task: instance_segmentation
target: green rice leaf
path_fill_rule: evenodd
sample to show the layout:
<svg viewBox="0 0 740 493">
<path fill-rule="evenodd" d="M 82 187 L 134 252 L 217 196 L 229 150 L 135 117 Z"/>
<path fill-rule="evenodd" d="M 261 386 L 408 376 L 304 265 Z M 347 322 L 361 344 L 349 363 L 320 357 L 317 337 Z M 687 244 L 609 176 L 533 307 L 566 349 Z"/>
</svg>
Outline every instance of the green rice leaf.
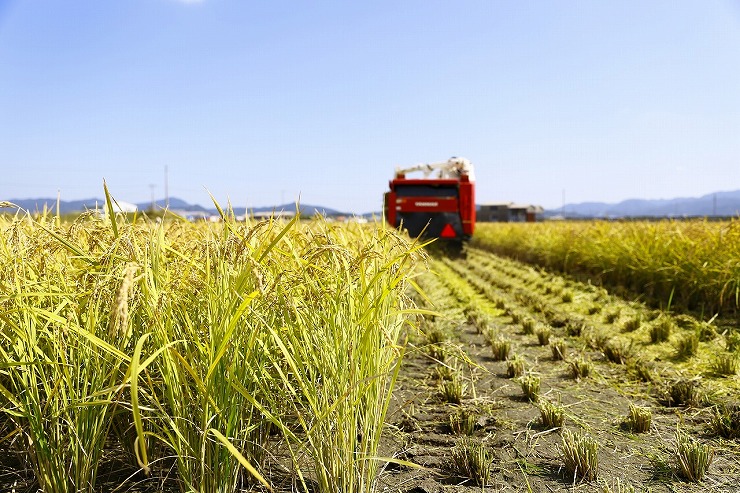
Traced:
<svg viewBox="0 0 740 493">
<path fill-rule="evenodd" d="M 229 452 L 233 455 L 246 470 L 270 491 L 273 491 L 271 487 L 261 474 L 252 466 L 224 435 L 214 428 L 210 428 L 208 432 L 214 435 L 221 444 L 225 446 Z"/>
</svg>

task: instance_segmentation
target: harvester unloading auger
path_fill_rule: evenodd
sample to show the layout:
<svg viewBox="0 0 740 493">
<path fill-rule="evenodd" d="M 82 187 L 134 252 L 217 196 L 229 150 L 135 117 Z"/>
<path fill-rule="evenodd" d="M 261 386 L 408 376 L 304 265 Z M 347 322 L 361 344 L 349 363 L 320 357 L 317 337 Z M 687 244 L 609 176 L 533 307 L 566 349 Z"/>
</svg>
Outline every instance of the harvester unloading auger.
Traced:
<svg viewBox="0 0 740 493">
<path fill-rule="evenodd" d="M 461 243 L 471 237 L 474 233 L 476 210 L 474 188 L 474 166 L 465 158 L 453 157 L 446 161 L 434 163 L 420 164 L 405 168 L 396 168 L 395 177 L 389 183 L 390 190 L 384 196 L 384 210 L 386 219 L 393 227 L 404 227 L 412 237 L 438 238 Z M 407 178 L 407 173 L 422 172 L 424 178 Z"/>
</svg>

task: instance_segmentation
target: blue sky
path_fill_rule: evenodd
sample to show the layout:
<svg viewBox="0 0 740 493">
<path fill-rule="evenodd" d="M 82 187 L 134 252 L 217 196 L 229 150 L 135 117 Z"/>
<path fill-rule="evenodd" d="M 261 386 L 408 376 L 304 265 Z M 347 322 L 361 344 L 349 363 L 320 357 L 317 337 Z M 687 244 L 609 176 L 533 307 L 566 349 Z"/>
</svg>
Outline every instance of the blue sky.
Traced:
<svg viewBox="0 0 740 493">
<path fill-rule="evenodd" d="M 740 2 L 715 0 L 537 1 L 285 1 L 207 0 L 186 2 L 173 0 L 0 0 L 0 199 L 57 196 L 68 200 L 101 196 L 104 177 L 116 199 L 139 203 L 164 195 L 164 167 L 169 167 L 169 195 L 208 205 L 208 189 L 218 200 L 256 207 L 296 200 L 359 213 L 377 210 L 395 166 L 465 156 L 476 166 L 477 202 L 512 201 L 538 203 L 552 209 L 573 202 L 696 196 L 716 191 L 740 189 Z"/>
</svg>

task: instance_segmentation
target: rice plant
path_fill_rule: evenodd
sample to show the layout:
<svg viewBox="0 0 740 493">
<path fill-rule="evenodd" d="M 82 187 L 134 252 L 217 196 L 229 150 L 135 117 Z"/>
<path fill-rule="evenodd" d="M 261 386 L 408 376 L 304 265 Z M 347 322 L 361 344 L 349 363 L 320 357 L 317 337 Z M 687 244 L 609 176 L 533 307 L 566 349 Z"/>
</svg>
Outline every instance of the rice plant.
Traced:
<svg viewBox="0 0 740 493">
<path fill-rule="evenodd" d="M 591 437 L 577 433 L 573 433 L 566 429 L 563 429 L 560 449 L 565 471 L 572 477 L 574 481 L 579 480 L 591 481 L 597 479 L 598 469 L 598 443 Z"/>
<path fill-rule="evenodd" d="M 654 381 L 656 377 L 655 374 L 654 365 L 641 359 L 637 359 L 631 366 L 631 369 L 634 373 L 638 380 L 645 382 L 650 382 Z"/>
<path fill-rule="evenodd" d="M 526 369 L 526 360 L 521 356 L 516 354 L 507 361 L 507 376 L 510 378 L 514 378 L 519 377 L 523 375 Z"/>
<path fill-rule="evenodd" d="M 536 323 L 535 319 L 530 318 L 526 318 L 521 322 L 523 333 L 526 335 L 534 334 Z"/>
<path fill-rule="evenodd" d="M 552 355 L 552 359 L 556 361 L 564 360 L 567 350 L 567 344 L 564 340 L 560 339 L 555 339 L 550 341 L 550 347 Z"/>
<path fill-rule="evenodd" d="M 547 322 L 550 326 L 554 328 L 558 328 L 567 327 L 571 320 L 571 314 L 563 312 L 554 310 L 548 310 L 545 312 Z"/>
<path fill-rule="evenodd" d="M 675 451 L 674 455 L 677 474 L 688 481 L 694 482 L 698 482 L 702 480 L 706 474 L 714 458 L 714 449 L 709 445 L 703 444 L 691 437 L 685 431 L 677 430 L 675 434 Z"/>
<path fill-rule="evenodd" d="M 442 381 L 440 385 L 440 395 L 443 401 L 446 402 L 456 404 L 460 404 L 464 396 L 467 386 L 459 375 L 455 374 L 451 380 Z"/>
<path fill-rule="evenodd" d="M 603 351 L 605 349 L 612 339 L 611 333 L 605 330 L 591 329 L 588 334 L 588 343 L 591 348 L 596 349 Z"/>
<path fill-rule="evenodd" d="M 449 415 L 449 425 L 452 432 L 458 434 L 472 436 L 476 429 L 480 415 L 479 413 L 472 409 L 461 409 Z"/>
<path fill-rule="evenodd" d="M 448 338 L 444 331 L 440 327 L 436 325 L 432 324 L 427 327 L 424 333 L 427 343 L 431 345 L 437 345 L 442 344 L 446 342 Z"/>
<path fill-rule="evenodd" d="M 103 277 L 85 283 L 92 292 L 87 298 L 78 297 L 70 292 L 65 274 L 68 264 L 52 262 L 50 258 L 32 260 L 20 255 L 12 267 L 17 280 L 37 278 L 38 260 L 49 262 L 43 270 L 44 282 L 12 286 L 23 296 L 14 296 L 13 309 L 3 315 L 3 335 L 10 340 L 0 348 L 1 359 L 6 370 L 3 386 L 12 408 L 11 419 L 16 422 L 29 454 L 29 460 L 41 489 L 55 493 L 95 491 L 97 474 L 109 430 L 109 423 L 123 392 L 119 385 L 125 381 L 126 370 L 131 360 L 128 353 L 135 341 L 128 309 L 129 299 L 137 268 L 133 265 L 116 265 Z"/>
<path fill-rule="evenodd" d="M 578 320 L 572 320 L 567 323 L 566 328 L 566 334 L 570 336 L 576 337 L 580 337 L 584 333 L 584 329 L 586 326 L 585 322 Z"/>
<path fill-rule="evenodd" d="M 511 348 L 511 342 L 507 339 L 499 336 L 492 339 L 490 343 L 491 348 L 492 352 L 492 357 L 494 361 L 501 361 L 505 360 L 508 356 L 510 352 Z"/>
<path fill-rule="evenodd" d="M 602 493 L 635 493 L 636 491 L 635 487 L 630 484 L 626 482 L 623 482 L 620 478 L 616 478 L 611 484 L 605 483 L 602 487 Z"/>
<path fill-rule="evenodd" d="M 475 485 L 483 487 L 490 482 L 490 473 L 491 466 L 494 460 L 494 456 L 488 447 L 465 437 L 458 442 L 452 450 L 450 464 L 452 473 L 460 477 L 470 479 Z"/>
<path fill-rule="evenodd" d="M 280 427 L 293 451 L 309 456 L 320 491 L 365 489 L 378 468 L 358 458 L 375 454 L 380 434 L 379 422 L 387 407 L 388 392 L 397 371 L 397 350 L 381 341 L 392 341 L 399 333 L 402 321 L 390 311 L 396 300 L 382 297 L 386 280 L 371 273 L 383 268 L 377 259 L 363 252 L 355 253 L 343 246 L 340 230 L 323 229 L 321 236 L 296 248 L 275 250 L 274 269 L 246 261 L 243 269 L 235 269 L 221 257 L 225 252 L 215 244 L 212 252 L 206 251 L 202 265 L 212 265 L 205 278 L 205 289 L 193 290 L 205 297 L 192 303 L 195 313 L 159 306 L 157 310 L 168 314 L 157 333 L 162 335 L 161 345 L 172 345 L 174 341 L 204 339 L 197 333 L 207 326 L 205 344 L 174 346 L 162 360 L 162 374 L 166 376 L 166 416 L 159 431 L 177 450 L 179 476 L 202 492 L 232 490 L 240 480 L 242 460 L 233 453 L 234 448 L 247 456 L 253 468 L 261 465 L 268 422 Z M 285 229 L 274 238 L 295 241 L 302 239 L 299 231 Z M 262 258 L 273 243 L 254 244 L 255 259 Z M 295 428 L 301 429 L 306 443 L 296 443 Z M 288 425 L 282 415 L 296 416 L 297 421 Z M 294 255 L 307 261 L 290 263 L 288 256 Z M 287 306 L 279 304 L 279 300 L 291 300 Z M 365 313 L 361 323 L 355 313 Z"/>
<path fill-rule="evenodd" d="M 725 344 L 728 352 L 736 352 L 740 347 L 740 331 L 732 330 L 725 336 Z"/>
<path fill-rule="evenodd" d="M 546 286 L 544 291 L 546 295 L 547 294 L 552 294 L 556 296 L 560 294 L 562 291 L 562 287 L 558 285 L 555 285 L 551 284 Z"/>
<path fill-rule="evenodd" d="M 650 339 L 652 343 L 658 343 L 667 341 L 674 329 L 674 324 L 668 316 L 659 316 L 650 326 Z"/>
<path fill-rule="evenodd" d="M 706 322 L 699 322 L 696 331 L 698 337 L 701 342 L 708 342 L 713 340 L 717 338 L 718 334 L 715 328 L 711 323 L 711 321 Z"/>
<path fill-rule="evenodd" d="M 678 379 L 669 384 L 667 390 L 663 393 L 665 394 L 664 401 L 668 406 L 698 406 L 701 401 L 701 395 L 699 391 L 699 381 L 696 379 Z"/>
<path fill-rule="evenodd" d="M 582 356 L 577 356 L 567 362 L 571 371 L 573 378 L 577 380 L 588 377 L 592 372 L 593 368 L 593 364 L 590 359 Z"/>
<path fill-rule="evenodd" d="M 468 305 L 464 311 L 467 316 L 468 323 L 474 326 L 479 334 L 485 334 L 489 329 L 491 321 L 488 315 L 484 313 L 477 307 L 473 305 Z"/>
<path fill-rule="evenodd" d="M 630 357 L 633 351 L 632 340 L 628 343 L 622 342 L 612 339 L 604 345 L 603 352 L 606 358 L 610 361 L 617 364 L 625 364 Z"/>
<path fill-rule="evenodd" d="M 672 305 L 690 309 L 702 308 L 712 313 L 725 312 L 738 308 L 740 301 L 735 295 L 740 288 L 740 266 L 735 262 L 740 255 L 740 232 L 737 218 L 729 221 L 639 221 L 619 223 L 609 222 L 573 222 L 529 224 L 501 223 L 480 224 L 473 239 L 474 246 L 549 269 L 577 275 L 590 276 L 602 285 L 614 288 L 619 287 L 628 294 L 639 294 L 651 302 L 664 303 L 670 298 Z"/>
<path fill-rule="evenodd" d="M 699 338 L 697 334 L 692 332 L 683 336 L 676 341 L 676 356 L 679 358 L 687 358 L 696 355 L 699 345 Z"/>
<path fill-rule="evenodd" d="M 446 345 L 448 338 L 447 334 L 439 327 L 434 325 L 427 329 L 425 336 L 427 344 L 426 349 L 431 358 L 441 362 L 445 361 L 447 350 Z"/>
<path fill-rule="evenodd" d="M 550 337 L 552 333 L 550 327 L 546 325 L 541 325 L 535 332 L 539 343 L 541 346 L 545 346 L 549 344 Z"/>
<path fill-rule="evenodd" d="M 738 366 L 740 362 L 740 356 L 732 353 L 717 353 L 711 363 L 712 370 L 719 375 L 727 376 L 734 375 L 738 372 Z"/>
<path fill-rule="evenodd" d="M 552 428 L 562 427 L 565 419 L 565 409 L 560 405 L 553 404 L 551 401 L 544 399 L 540 399 L 538 405 L 540 412 L 541 420 L 543 427 Z"/>
<path fill-rule="evenodd" d="M 520 382 L 521 387 L 523 395 L 529 400 L 535 402 L 539 399 L 540 385 L 541 381 L 539 376 L 528 374 L 521 377 Z"/>
<path fill-rule="evenodd" d="M 623 322 L 622 327 L 623 332 L 633 332 L 639 329 L 642 325 L 642 316 L 638 314 L 628 318 Z"/>
<path fill-rule="evenodd" d="M 22 440 L 40 490 L 53 493 L 100 491 L 96 484 L 99 465 L 109 446 L 126 448 L 144 473 L 155 474 L 166 455 L 173 475 L 185 491 L 224 493 L 267 484 L 263 468 L 271 442 L 278 440 L 302 490 L 309 470 L 314 492 L 370 492 L 378 469 L 377 450 L 385 414 L 403 353 L 399 338 L 407 316 L 406 280 L 421 253 L 396 232 L 380 227 L 334 225 L 320 220 L 304 223 L 297 221 L 236 222 L 223 210 L 221 224 L 191 224 L 172 217 L 158 223 L 89 214 L 68 225 L 51 216 L 0 218 L 0 268 L 4 292 L 0 350 L 2 394 L 13 405 L 0 410 L 13 421 L 17 440 Z M 131 431 L 114 432 L 120 425 L 132 424 Z"/>
<path fill-rule="evenodd" d="M 709 425 L 710 430 L 715 434 L 728 439 L 736 439 L 740 438 L 740 404 L 736 403 L 722 403 L 715 407 Z"/>
<path fill-rule="evenodd" d="M 0 221 L 4 231 L 0 238 L 0 269 L 3 287 L 0 361 L 3 402 L 0 412 L 13 422 L 17 439 L 24 444 L 26 462 L 32 468 L 40 489 L 54 493 L 95 491 L 98 470 L 110 428 L 109 424 L 124 394 L 131 351 L 139 336 L 129 308 L 138 303 L 135 293 L 141 266 L 127 258 L 98 263 L 102 252 L 90 250 L 89 245 L 78 243 L 82 221 L 92 221 L 90 231 L 105 249 L 115 243 L 117 233 L 103 219 L 86 216 L 67 231 L 56 218 L 43 214 L 38 218 L 22 217 Z M 91 275 L 95 264 L 97 275 Z"/>
<path fill-rule="evenodd" d="M 637 433 L 643 433 L 649 431 L 652 419 L 652 412 L 650 408 L 646 407 L 637 406 L 631 403 L 630 404 L 626 424 L 629 429 Z"/>
<path fill-rule="evenodd" d="M 443 381 L 451 381 L 457 375 L 459 371 L 457 367 L 453 365 L 441 363 L 434 367 L 433 373 L 433 377 L 438 380 Z"/>
</svg>

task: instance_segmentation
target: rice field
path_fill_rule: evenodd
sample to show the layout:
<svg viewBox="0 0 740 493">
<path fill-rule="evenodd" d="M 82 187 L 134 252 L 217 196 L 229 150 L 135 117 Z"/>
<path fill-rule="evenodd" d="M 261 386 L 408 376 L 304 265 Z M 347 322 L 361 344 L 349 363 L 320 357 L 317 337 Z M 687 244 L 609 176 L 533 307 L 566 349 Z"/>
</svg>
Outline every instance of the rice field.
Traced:
<svg viewBox="0 0 740 493">
<path fill-rule="evenodd" d="M 481 223 L 472 242 L 478 247 L 521 261 L 571 275 L 585 276 L 594 283 L 620 292 L 640 295 L 648 301 L 665 308 L 675 306 L 712 315 L 719 312 L 735 314 L 740 306 L 740 220 L 735 219 L 728 221 L 691 220 L 687 221 L 640 221 L 608 222 L 602 221 L 523 223 Z"/>
<path fill-rule="evenodd" d="M 0 490 L 19 492 L 168 492 L 231 493 L 250 491 L 391 493 L 503 491 L 729 491 L 740 471 L 739 359 L 740 343 L 735 317 L 737 288 L 735 223 L 575 223 L 522 225 L 484 224 L 461 258 L 436 254 L 382 224 L 338 224 L 323 219 L 237 223 L 227 210 L 219 223 L 191 223 L 173 216 L 157 223 L 144 217 L 110 219 L 90 213 L 68 222 L 47 211 L 38 216 L 0 217 Z M 700 264 L 690 289 L 681 287 L 691 271 L 679 258 Z M 676 311 L 683 306 L 705 308 L 692 314 Z M 672 254 L 667 265 L 649 257 Z M 492 252 L 533 262 L 535 267 Z"/>
<path fill-rule="evenodd" d="M 53 215 L 0 217 L 0 470 L 4 487 L 49 493 L 113 491 L 171 491 L 221 493 L 252 489 L 330 492 L 371 492 L 379 468 L 378 448 L 385 415 L 404 349 L 400 339 L 406 311 L 412 308 L 407 297 L 408 280 L 421 253 L 406 239 L 383 226 L 337 225 L 322 220 L 238 223 L 222 210 L 223 222 L 194 224 L 173 217 L 157 224 L 142 217 L 114 220 L 89 213 L 68 224 Z"/>
</svg>

